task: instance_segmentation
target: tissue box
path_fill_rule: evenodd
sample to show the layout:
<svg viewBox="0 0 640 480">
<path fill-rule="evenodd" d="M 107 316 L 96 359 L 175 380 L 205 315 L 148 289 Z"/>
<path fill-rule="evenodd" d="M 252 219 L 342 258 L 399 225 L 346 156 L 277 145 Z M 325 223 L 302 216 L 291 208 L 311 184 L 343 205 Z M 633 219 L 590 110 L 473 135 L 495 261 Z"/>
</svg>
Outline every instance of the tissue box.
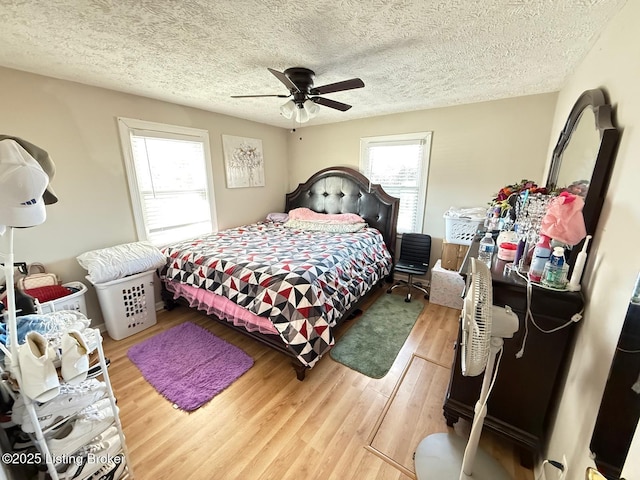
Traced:
<svg viewBox="0 0 640 480">
<path fill-rule="evenodd" d="M 463 300 L 461 296 L 465 286 L 465 281 L 457 272 L 444 269 L 441 264 L 441 260 L 438 260 L 435 265 L 431 270 L 431 280 L 429 302 L 457 309 L 462 309 L 463 304 Z"/>
</svg>

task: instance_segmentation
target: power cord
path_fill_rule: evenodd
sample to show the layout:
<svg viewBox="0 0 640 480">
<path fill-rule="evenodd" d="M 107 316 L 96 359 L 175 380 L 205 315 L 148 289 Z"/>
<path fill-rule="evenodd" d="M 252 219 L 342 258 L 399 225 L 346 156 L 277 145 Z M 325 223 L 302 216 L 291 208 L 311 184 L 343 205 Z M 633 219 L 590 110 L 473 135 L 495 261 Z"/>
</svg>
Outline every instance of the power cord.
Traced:
<svg viewBox="0 0 640 480">
<path fill-rule="evenodd" d="M 559 462 L 556 460 L 552 460 L 546 459 L 542 464 L 541 472 L 539 476 L 538 475 L 538 480 L 542 478 L 542 474 L 544 474 L 544 466 L 546 465 L 550 465 L 560 470 L 560 473 L 564 473 L 565 467 L 562 463 L 563 462 Z M 564 479 L 564 476 L 560 477 Z"/>
<path fill-rule="evenodd" d="M 527 281 L 527 285 L 526 289 L 527 295 L 526 312 L 524 322 L 525 328 L 525 332 L 520 350 L 516 354 L 516 358 L 521 358 L 524 354 L 526 342 L 528 335 L 528 326 L 529 320 L 541 332 L 545 334 L 551 334 L 567 327 L 573 323 L 580 321 L 584 312 L 584 308 L 579 312 L 573 315 L 569 321 L 564 324 L 549 330 L 545 330 L 537 324 L 531 310 L 532 294 L 532 285 L 550 290 L 561 291 L 567 291 L 544 286 L 543 285 L 533 284 L 529 278 L 524 276 L 518 271 L 516 272 L 519 276 Z"/>
<path fill-rule="evenodd" d="M 545 460 L 543 463 L 543 467 L 545 464 L 549 464 L 553 466 L 562 472 L 564 471 L 565 467 L 562 463 L 554 460 Z"/>
<path fill-rule="evenodd" d="M 542 464 L 541 467 L 541 471 L 536 480 L 540 480 L 543 477 L 544 473 L 544 466 L 548 464 L 549 465 L 551 465 L 557 469 L 561 472 L 565 472 L 565 466 L 560 462 L 553 460 L 545 459 Z"/>
<path fill-rule="evenodd" d="M 640 350 L 631 350 L 625 349 L 618 347 L 617 346 L 616 350 L 621 352 L 623 353 L 636 354 L 640 353 Z"/>
</svg>

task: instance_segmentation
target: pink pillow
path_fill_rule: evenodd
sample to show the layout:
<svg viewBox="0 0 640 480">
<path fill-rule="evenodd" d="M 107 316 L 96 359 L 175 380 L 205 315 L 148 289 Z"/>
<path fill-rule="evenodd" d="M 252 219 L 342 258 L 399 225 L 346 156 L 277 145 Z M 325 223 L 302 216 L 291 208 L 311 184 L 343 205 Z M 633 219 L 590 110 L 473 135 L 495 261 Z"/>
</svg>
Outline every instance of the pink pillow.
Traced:
<svg viewBox="0 0 640 480">
<path fill-rule="evenodd" d="M 289 218 L 295 220 L 300 220 L 331 223 L 345 223 L 349 224 L 356 223 L 362 223 L 366 221 L 363 218 L 356 214 L 352 213 L 326 214 L 315 212 L 307 208 L 302 207 L 294 209 L 289 212 Z"/>
<path fill-rule="evenodd" d="M 289 218 L 288 214 L 284 213 L 276 212 L 272 212 L 274 213 L 269 213 L 266 218 L 267 221 L 278 222 L 286 222 Z"/>
</svg>

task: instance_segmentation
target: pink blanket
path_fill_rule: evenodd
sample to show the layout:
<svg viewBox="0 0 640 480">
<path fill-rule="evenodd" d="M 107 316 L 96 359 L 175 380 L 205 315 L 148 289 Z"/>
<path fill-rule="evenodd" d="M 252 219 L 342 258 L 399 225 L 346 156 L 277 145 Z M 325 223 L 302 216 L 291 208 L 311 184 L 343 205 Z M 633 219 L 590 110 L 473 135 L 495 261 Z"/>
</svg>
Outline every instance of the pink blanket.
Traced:
<svg viewBox="0 0 640 480">
<path fill-rule="evenodd" d="M 289 212 L 289 218 L 295 220 L 301 220 L 318 222 L 345 223 L 365 223 L 364 219 L 358 215 L 353 213 L 329 214 L 318 213 L 306 208 L 303 207 L 294 209 Z"/>
</svg>

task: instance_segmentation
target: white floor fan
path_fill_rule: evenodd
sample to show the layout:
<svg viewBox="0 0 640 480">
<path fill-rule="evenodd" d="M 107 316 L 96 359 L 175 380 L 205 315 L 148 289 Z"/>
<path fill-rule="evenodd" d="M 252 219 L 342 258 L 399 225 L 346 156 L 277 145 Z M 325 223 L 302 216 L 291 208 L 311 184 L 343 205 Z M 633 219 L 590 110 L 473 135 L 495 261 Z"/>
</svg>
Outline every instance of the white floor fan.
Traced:
<svg viewBox="0 0 640 480">
<path fill-rule="evenodd" d="M 502 349 L 504 338 L 511 338 L 518 329 L 519 322 L 517 316 L 509 307 L 501 308 L 492 306 L 492 286 L 490 269 L 484 263 L 471 258 L 472 271 L 461 315 L 462 335 L 461 351 L 462 373 L 466 376 L 477 376 L 484 372 L 484 376 L 480 396 L 475 406 L 474 419 L 470 435 L 465 447 L 464 439 L 455 434 L 441 433 L 430 435 L 421 441 L 415 452 L 415 467 L 418 480 L 450 480 L 458 479 L 497 480 L 511 478 L 498 462 L 478 447 L 479 440 L 487 410 L 486 405 L 493 379 L 497 356 Z"/>
</svg>

